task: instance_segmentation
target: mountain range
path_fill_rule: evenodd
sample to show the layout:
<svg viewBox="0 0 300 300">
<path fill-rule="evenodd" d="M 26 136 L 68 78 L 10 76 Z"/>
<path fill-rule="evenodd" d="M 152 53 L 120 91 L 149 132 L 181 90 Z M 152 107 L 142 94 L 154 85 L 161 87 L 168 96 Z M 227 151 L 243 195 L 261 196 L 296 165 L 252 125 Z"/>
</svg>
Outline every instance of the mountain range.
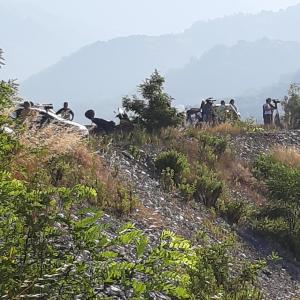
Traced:
<svg viewBox="0 0 300 300">
<path fill-rule="evenodd" d="M 69 100 L 79 116 L 78 120 L 82 120 L 83 110 L 92 108 L 96 110 L 99 115 L 110 119 L 113 115 L 113 110 L 120 106 L 122 96 L 133 93 L 139 83 L 157 68 L 166 78 L 166 89 L 179 103 L 188 104 L 194 104 L 199 103 L 202 97 L 211 96 L 220 97 L 235 97 L 244 101 L 240 103 L 241 108 L 247 107 L 247 112 L 258 116 L 258 111 L 251 106 L 252 100 L 258 95 L 262 95 L 264 90 L 281 83 L 281 79 L 300 70 L 300 60 L 298 56 L 300 37 L 296 32 L 300 25 L 300 4 L 277 12 L 265 12 L 255 15 L 239 14 L 205 22 L 199 22 L 180 34 L 166 35 L 154 37 L 146 36 L 131 36 L 114 39 L 106 42 L 97 42 L 84 47 L 44 70 L 32 76 L 21 84 L 21 95 L 36 101 L 52 102 L 58 105 L 65 100 Z"/>
</svg>

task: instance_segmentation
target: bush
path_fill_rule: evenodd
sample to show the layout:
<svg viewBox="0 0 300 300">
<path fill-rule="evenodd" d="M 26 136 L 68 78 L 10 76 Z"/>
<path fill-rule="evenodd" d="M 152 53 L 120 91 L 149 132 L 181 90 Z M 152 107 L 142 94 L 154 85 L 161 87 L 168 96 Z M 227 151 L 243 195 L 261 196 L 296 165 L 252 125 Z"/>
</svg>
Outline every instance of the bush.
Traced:
<svg viewBox="0 0 300 300">
<path fill-rule="evenodd" d="M 248 215 L 249 208 L 247 203 L 244 200 L 240 199 L 233 199 L 231 200 L 223 199 L 219 201 L 218 206 L 218 210 L 222 216 L 223 217 L 231 224 L 237 224 L 244 218 Z"/>
<path fill-rule="evenodd" d="M 142 100 L 138 99 L 136 95 L 132 99 L 128 97 L 123 97 L 123 107 L 128 111 L 133 112 L 135 116 L 134 119 L 135 122 L 146 127 L 150 131 L 156 131 L 162 128 L 172 126 L 176 126 L 182 123 L 183 117 L 178 114 L 175 108 L 171 107 L 172 97 L 165 93 L 163 89 L 164 79 L 158 72 L 156 69 L 152 76 L 139 86 L 139 89 L 143 98 Z"/>
<path fill-rule="evenodd" d="M 170 151 L 163 152 L 159 154 L 155 161 L 155 165 L 159 173 L 161 174 L 163 170 L 165 170 L 170 169 L 174 171 L 174 182 L 177 184 L 181 183 L 185 175 L 187 175 L 189 171 L 189 164 L 186 156 L 185 155 L 174 150 L 170 150 Z"/>
<path fill-rule="evenodd" d="M 162 186 L 165 191 L 170 192 L 174 191 L 174 190 L 176 187 L 176 185 L 174 181 L 174 170 L 168 167 L 167 168 L 162 170 L 160 177 L 160 181 Z"/>
<path fill-rule="evenodd" d="M 265 266 L 265 262 L 260 262 L 253 264 L 244 263 L 239 273 L 233 272 L 231 266 L 234 260 L 231 254 L 233 248 L 231 243 L 227 241 L 219 244 L 213 244 L 209 246 L 200 248 L 197 251 L 197 258 L 195 268 L 191 270 L 190 274 L 191 278 L 191 290 L 196 299 L 220 299 L 229 300 L 233 299 L 242 300 L 257 300 L 262 299 L 262 295 L 257 288 L 253 285 L 253 281 L 256 277 L 258 272 Z"/>
<path fill-rule="evenodd" d="M 181 194 L 184 198 L 187 201 L 191 201 L 193 198 L 196 191 L 196 186 L 194 182 L 194 184 L 184 183 L 180 183 L 178 187 Z"/>
<path fill-rule="evenodd" d="M 216 174 L 205 165 L 203 164 L 198 164 L 196 172 L 196 191 L 195 195 L 198 199 L 202 200 L 205 205 L 209 207 L 216 207 L 216 204 L 218 199 L 222 192 L 223 188 L 223 183 L 217 178 Z"/>
<path fill-rule="evenodd" d="M 281 162 L 277 161 L 275 157 L 265 155 L 258 158 L 254 165 L 253 170 L 254 173 L 257 178 L 264 181 L 268 189 L 267 194 L 268 203 L 256 214 L 255 218 L 254 227 L 260 231 L 274 237 L 286 246 L 293 250 L 296 256 L 300 258 L 300 251 L 292 245 L 300 244 L 299 236 L 300 228 L 300 169 L 288 166 Z"/>
<path fill-rule="evenodd" d="M 300 99 L 299 86 L 297 85 L 291 85 L 289 92 L 289 98 L 283 103 L 284 109 L 285 114 L 284 117 L 285 122 L 289 128 L 294 129 L 299 129 L 300 127 Z"/>
</svg>

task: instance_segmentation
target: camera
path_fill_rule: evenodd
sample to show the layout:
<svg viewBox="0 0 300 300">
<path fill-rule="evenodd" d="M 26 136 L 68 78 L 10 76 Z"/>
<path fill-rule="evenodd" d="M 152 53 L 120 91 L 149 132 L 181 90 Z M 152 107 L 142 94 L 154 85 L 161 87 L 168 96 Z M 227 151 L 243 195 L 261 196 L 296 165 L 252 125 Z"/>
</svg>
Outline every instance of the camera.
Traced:
<svg viewBox="0 0 300 300">
<path fill-rule="evenodd" d="M 281 101 L 277 99 L 273 99 L 273 101 L 272 99 L 273 103 L 279 104 Z"/>
</svg>

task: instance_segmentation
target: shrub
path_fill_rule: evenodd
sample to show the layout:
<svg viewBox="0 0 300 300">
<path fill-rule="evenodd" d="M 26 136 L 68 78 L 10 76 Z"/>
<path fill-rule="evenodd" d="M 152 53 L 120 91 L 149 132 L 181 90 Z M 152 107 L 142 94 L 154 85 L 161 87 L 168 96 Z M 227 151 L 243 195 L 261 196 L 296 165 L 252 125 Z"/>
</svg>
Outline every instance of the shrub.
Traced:
<svg viewBox="0 0 300 300">
<path fill-rule="evenodd" d="M 152 76 L 139 86 L 139 90 L 143 98 L 142 100 L 138 99 L 135 95 L 131 100 L 128 96 L 123 98 L 123 107 L 128 111 L 132 111 L 135 115 L 135 121 L 139 124 L 143 125 L 150 131 L 156 131 L 162 128 L 170 126 L 175 126 L 179 125 L 183 121 L 183 117 L 178 114 L 175 108 L 171 107 L 172 97 L 165 93 L 163 89 L 164 79 L 158 72 L 156 69 Z"/>
<path fill-rule="evenodd" d="M 176 184 L 178 184 L 182 181 L 184 177 L 189 171 L 189 164 L 185 155 L 174 150 L 170 150 L 170 151 L 163 152 L 159 154 L 155 161 L 155 165 L 159 173 L 161 174 L 163 170 L 167 170 L 168 168 L 174 171 L 174 180 Z"/>
<path fill-rule="evenodd" d="M 182 183 L 178 185 L 179 190 L 181 194 L 184 198 L 187 201 L 191 201 L 193 198 L 196 191 L 196 187 L 195 183 L 193 184 L 186 183 Z"/>
<path fill-rule="evenodd" d="M 168 167 L 167 168 L 162 170 L 160 178 L 161 183 L 164 190 L 170 192 L 174 191 L 174 190 L 176 187 L 174 180 L 174 170 Z"/>
<path fill-rule="evenodd" d="M 237 224 L 248 215 L 249 209 L 248 204 L 242 199 L 234 199 L 230 200 L 226 199 L 221 199 L 218 203 L 218 210 L 223 217 L 231 224 Z"/>
<path fill-rule="evenodd" d="M 227 140 L 222 137 L 221 137 L 214 135 L 205 134 L 201 134 L 199 137 L 199 141 L 202 143 L 204 151 L 208 148 L 210 147 L 213 151 L 215 155 L 219 156 L 223 154 L 225 151 L 227 147 Z"/>
<path fill-rule="evenodd" d="M 300 244 L 299 236 L 300 228 L 300 183 L 300 169 L 288 166 L 278 161 L 274 157 L 265 155 L 258 158 L 254 165 L 253 171 L 256 177 L 264 181 L 268 189 L 267 194 L 268 203 L 256 214 L 255 218 L 254 227 L 263 232 L 274 237 L 289 248 L 294 251 L 295 255 L 299 258 L 300 254 L 299 250 L 293 246 Z"/>
<path fill-rule="evenodd" d="M 205 165 L 203 164 L 198 164 L 196 172 L 196 191 L 195 195 L 198 199 L 202 200 L 205 205 L 209 207 L 215 207 L 218 199 L 222 192 L 223 187 L 223 183 L 217 178 L 216 174 Z"/>
<path fill-rule="evenodd" d="M 215 244 L 197 249 L 197 258 L 195 267 L 190 271 L 191 281 L 191 290 L 196 299 L 222 299 L 229 300 L 233 299 L 242 300 L 257 300 L 262 299 L 262 295 L 258 289 L 253 285 L 253 281 L 256 277 L 258 272 L 265 266 L 265 262 L 259 262 L 252 264 L 244 263 L 239 273 L 232 272 L 231 265 L 234 260 L 232 255 L 229 253 L 234 249 L 231 243 L 227 241 L 219 244 Z"/>
<path fill-rule="evenodd" d="M 285 114 L 284 117 L 285 122 L 289 128 L 295 129 L 299 129 L 300 127 L 300 99 L 299 86 L 297 85 L 291 85 L 290 89 L 289 90 L 289 98 L 283 104 Z"/>
</svg>

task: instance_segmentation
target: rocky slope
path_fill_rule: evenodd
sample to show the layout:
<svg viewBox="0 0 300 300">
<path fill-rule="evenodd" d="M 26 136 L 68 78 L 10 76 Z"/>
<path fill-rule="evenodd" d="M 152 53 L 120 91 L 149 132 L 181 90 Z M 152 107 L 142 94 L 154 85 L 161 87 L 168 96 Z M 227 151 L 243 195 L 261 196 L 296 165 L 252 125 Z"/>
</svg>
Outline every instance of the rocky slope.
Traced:
<svg viewBox="0 0 300 300">
<path fill-rule="evenodd" d="M 186 204 L 177 193 L 170 194 L 164 192 L 153 172 L 153 155 L 161 149 L 145 146 L 141 152 L 141 157 L 139 161 L 135 159 L 127 152 L 117 147 L 102 155 L 110 169 L 118 170 L 119 177 L 132 186 L 134 192 L 139 198 L 141 203 L 128 220 L 135 222 L 137 226 L 150 236 L 150 240 L 155 241 L 162 229 L 169 229 L 189 239 L 196 237 L 199 230 L 209 235 L 212 240 L 217 241 L 220 235 L 236 231 L 239 240 L 237 248 L 233 254 L 241 260 L 246 259 L 253 261 L 269 257 L 274 250 L 279 253 L 280 259 L 269 264 L 265 270 L 259 274 L 258 283 L 264 294 L 264 299 L 295 299 L 300 296 L 298 288 L 300 281 L 300 267 L 293 258 L 276 244 L 267 241 L 261 237 L 249 231 L 232 228 L 221 219 L 212 217 L 212 213 L 199 203 Z M 287 132 L 256 134 L 250 134 L 237 137 L 231 142 L 235 144 L 236 153 L 238 157 L 249 159 L 262 152 L 267 152 L 275 143 L 286 145 L 297 145 L 300 149 L 300 131 Z M 116 287 L 116 290 L 108 294 L 115 295 L 116 299 L 126 299 L 120 288 Z M 153 299 L 167 299 L 162 295 L 156 295 Z M 219 228 L 217 234 L 214 228 Z"/>
<path fill-rule="evenodd" d="M 267 153 L 276 146 L 293 147 L 300 149 L 300 130 L 290 130 L 292 131 L 284 130 L 286 131 L 274 132 L 251 133 L 240 135 L 230 140 L 234 147 L 237 157 L 246 160 L 250 161 L 254 159 L 258 155 L 262 153 Z"/>
</svg>

